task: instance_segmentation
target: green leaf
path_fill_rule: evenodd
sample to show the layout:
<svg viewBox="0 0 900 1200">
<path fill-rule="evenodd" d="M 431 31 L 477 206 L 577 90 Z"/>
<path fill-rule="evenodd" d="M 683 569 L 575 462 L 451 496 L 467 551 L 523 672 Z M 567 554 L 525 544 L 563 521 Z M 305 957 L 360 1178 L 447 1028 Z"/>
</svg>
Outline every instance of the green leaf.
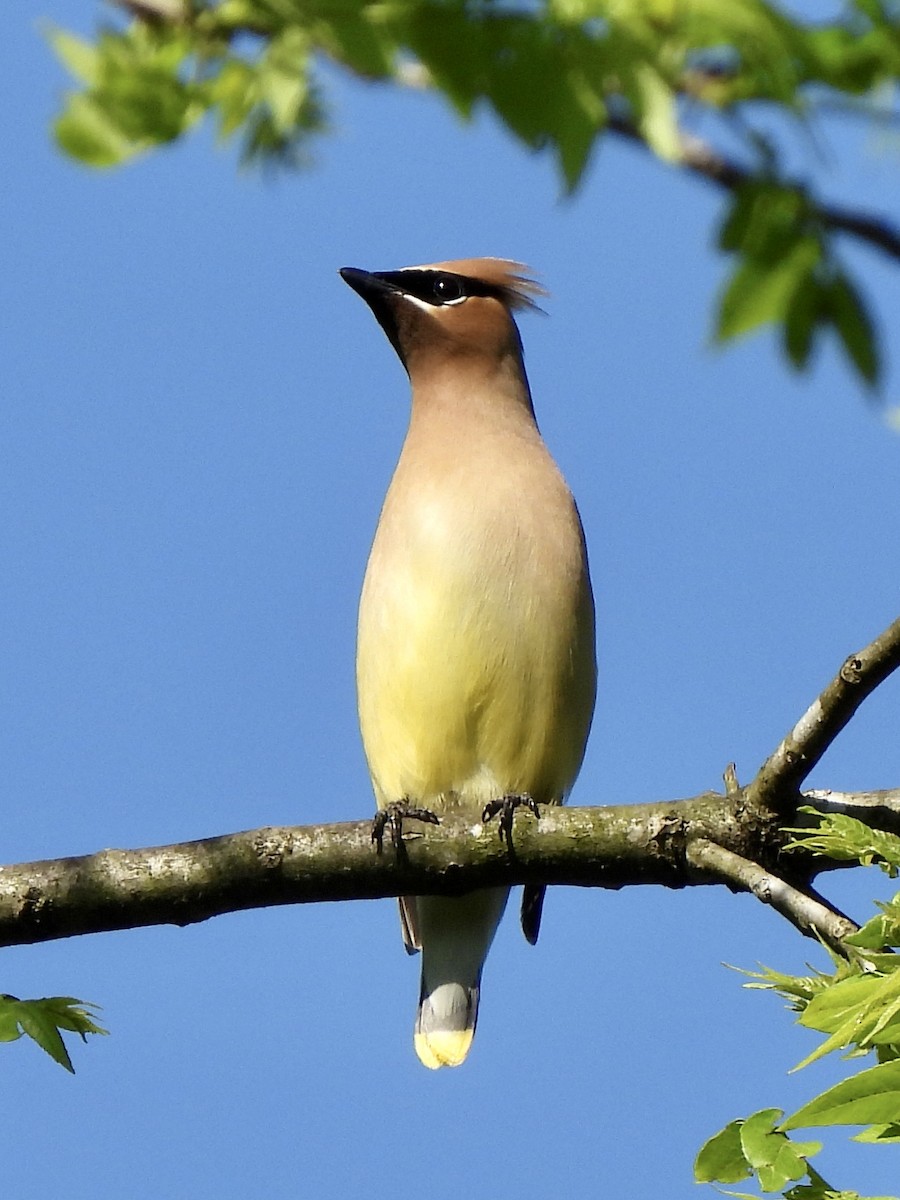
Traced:
<svg viewBox="0 0 900 1200">
<path fill-rule="evenodd" d="M 804 284 L 820 259 L 821 247 L 817 239 L 810 236 L 801 236 L 784 256 L 773 262 L 757 259 L 744 259 L 732 276 L 721 299 L 715 335 L 717 340 L 722 341 L 744 335 L 762 324 L 782 321 L 795 291 Z"/>
<path fill-rule="evenodd" d="M 697 1155 L 694 1165 L 694 1178 L 697 1183 L 710 1182 L 733 1183 L 746 1178 L 752 1173 L 744 1155 L 741 1137 L 741 1121 L 735 1119 L 705 1143 Z"/>
<path fill-rule="evenodd" d="M 867 949 L 878 950 L 890 947 L 900 947 L 900 896 L 895 896 L 889 903 L 876 902 L 881 911 L 864 924 L 857 933 L 845 939 L 848 944 Z"/>
<path fill-rule="evenodd" d="M 813 342 L 813 336 L 818 325 L 821 306 L 821 285 L 813 271 L 800 280 L 788 303 L 784 319 L 783 332 L 784 348 L 790 362 L 798 370 L 805 368 L 809 359 Z"/>
<path fill-rule="evenodd" d="M 839 1195 L 815 1169 L 812 1165 L 808 1164 L 807 1168 L 808 1182 L 801 1183 L 785 1192 L 785 1200 L 838 1200 Z M 854 1197 L 847 1196 L 844 1200 L 854 1200 Z"/>
<path fill-rule="evenodd" d="M 562 111 L 556 122 L 555 137 L 560 165 L 562 169 L 566 188 L 569 193 L 573 192 L 583 177 L 593 147 L 606 120 L 606 109 L 603 99 L 597 90 L 589 81 L 586 73 L 573 66 L 565 72 L 560 82 Z"/>
<path fill-rule="evenodd" d="M 740 1139 L 745 1158 L 752 1167 L 758 1168 L 771 1162 L 773 1158 L 773 1150 L 770 1144 L 772 1133 L 779 1119 L 783 1117 L 783 1109 L 771 1108 L 758 1111 L 743 1121 L 740 1130 Z"/>
<path fill-rule="evenodd" d="M 764 1191 L 770 1192 L 783 1189 L 787 1183 L 803 1178 L 807 1171 L 806 1157 L 821 1151 L 821 1145 L 815 1142 L 793 1143 L 783 1133 L 774 1127 L 783 1114 L 783 1110 L 772 1108 L 759 1111 L 744 1121 L 740 1130 L 741 1143 L 746 1161 L 757 1171 L 760 1188 Z"/>
<path fill-rule="evenodd" d="M 48 1013 L 39 1006 L 32 1006 L 20 1012 L 19 1019 L 23 1032 L 29 1036 L 57 1062 L 70 1072 L 74 1074 L 74 1068 L 57 1026 Z"/>
<path fill-rule="evenodd" d="M 207 85 L 211 103 L 218 106 L 220 136 L 226 139 L 235 133 L 247 120 L 257 102 L 256 72 L 243 61 L 232 59 L 225 63 L 216 78 Z"/>
<path fill-rule="evenodd" d="M 560 121 L 560 114 L 571 100 L 555 90 L 552 98 L 536 95 L 534 79 L 552 71 L 555 78 L 564 68 L 541 26 L 519 21 L 500 22 L 494 21 L 485 26 L 482 45 L 475 58 L 484 94 L 508 128 L 532 148 L 539 148 L 555 137 Z"/>
<path fill-rule="evenodd" d="M 845 273 L 838 273 L 823 294 L 823 309 L 841 340 L 847 353 L 860 375 L 870 386 L 875 387 L 879 382 L 881 366 L 877 335 L 871 316 L 862 296 Z"/>
<path fill-rule="evenodd" d="M 859 1012 L 871 1003 L 880 982 L 880 977 L 873 974 L 859 974 L 838 981 L 812 998 L 798 1021 L 803 1026 L 825 1033 L 834 1034 L 849 1022 L 855 1022 Z"/>
<path fill-rule="evenodd" d="M 819 1152 L 823 1148 L 820 1142 L 793 1143 L 783 1135 L 772 1135 L 782 1139 L 781 1144 L 771 1164 L 761 1165 L 758 1169 L 758 1177 L 761 1190 L 768 1192 L 780 1191 L 790 1182 L 801 1180 L 807 1173 L 807 1157 Z"/>
<path fill-rule="evenodd" d="M 640 130 L 651 149 L 662 159 L 669 162 L 679 162 L 682 152 L 682 141 L 677 119 L 674 93 L 669 83 L 650 62 L 635 64 L 632 73 L 634 86 L 632 90 L 637 96 L 637 119 Z"/>
<path fill-rule="evenodd" d="M 308 92 L 307 70 L 310 50 L 309 38 L 301 28 L 291 27 L 271 42 L 259 66 L 257 75 L 260 95 L 267 105 L 272 115 L 274 126 L 282 135 L 289 134 L 297 123 Z"/>
<path fill-rule="evenodd" d="M 854 1045 L 866 1051 L 883 1039 L 889 1042 L 895 1039 L 895 1030 L 891 1028 L 900 1011 L 900 970 L 887 975 L 872 973 L 843 980 L 821 993 L 810 1002 L 799 1021 L 803 1025 L 825 1032 L 832 1031 L 830 1037 L 793 1069 L 799 1070 L 834 1050 Z"/>
<path fill-rule="evenodd" d="M 878 864 L 892 879 L 900 869 L 900 838 L 893 834 L 873 829 L 857 819 L 841 814 L 823 814 L 811 806 L 802 806 L 798 812 L 817 818 L 817 829 L 788 828 L 784 831 L 797 835 L 785 849 L 801 848 L 840 861 L 858 861 L 863 865 Z"/>
<path fill-rule="evenodd" d="M 120 165 L 139 153 L 141 148 L 124 136 L 121 130 L 103 109 L 88 94 L 74 94 L 69 97 L 65 110 L 56 118 L 53 128 L 58 145 L 73 158 L 89 166 L 100 168 Z"/>
<path fill-rule="evenodd" d="M 19 1025 L 17 1007 L 21 1002 L 15 997 L 3 994 L 0 998 L 0 1042 L 12 1042 L 22 1037 L 22 1031 Z"/>
<path fill-rule="evenodd" d="M 97 1024 L 87 1010 L 97 1006 L 69 997 L 47 997 L 42 999 L 24 1000 L 4 994 L 0 999 L 0 1041 L 13 1041 L 25 1034 L 29 1036 L 57 1062 L 70 1072 L 75 1073 L 70 1058 L 60 1034 L 60 1029 L 78 1033 L 84 1040 L 88 1034 L 106 1034 L 106 1030 Z"/>
<path fill-rule="evenodd" d="M 766 1192 L 781 1190 L 790 1182 L 803 1178 L 810 1169 L 805 1159 L 822 1149 L 818 1142 L 794 1143 L 780 1130 L 774 1127 L 783 1114 L 781 1109 L 764 1109 L 743 1120 L 733 1121 L 704 1145 L 695 1161 L 694 1174 L 696 1182 L 734 1183 L 756 1171 L 760 1189 Z"/>
<path fill-rule="evenodd" d="M 870 1068 L 836 1085 L 809 1102 L 780 1124 L 783 1130 L 814 1126 L 847 1125 L 886 1125 L 900 1122 L 900 1059 Z"/>
<path fill-rule="evenodd" d="M 330 10 L 328 6 L 323 6 L 320 20 L 315 27 L 315 40 L 325 46 L 334 58 L 364 78 L 370 79 L 385 78 L 391 75 L 394 69 L 398 49 L 395 39 L 383 29 L 380 19 L 383 11 L 374 6 L 354 10 L 342 4 Z"/>
<path fill-rule="evenodd" d="M 737 252 L 749 259 L 776 265 L 797 242 L 803 232 L 810 216 L 811 206 L 809 199 L 802 189 L 763 178 L 749 180 L 737 190 L 730 209 L 719 231 L 719 247 L 729 252 Z"/>
<path fill-rule="evenodd" d="M 188 33 L 178 28 L 151 27 L 137 21 L 124 32 L 105 31 L 98 40 L 90 67 L 88 89 L 67 95 L 65 108 L 54 124 L 58 143 L 69 155 L 91 166 L 104 167 L 119 164 L 155 144 L 174 140 L 201 116 L 210 93 L 203 85 L 182 78 L 182 68 L 193 47 Z M 73 56 L 74 42 L 58 31 L 51 36 Z M 88 68 L 78 60 L 72 65 L 84 75 Z"/>
<path fill-rule="evenodd" d="M 45 27 L 45 34 L 55 53 L 72 75 L 89 86 L 95 85 L 98 77 L 99 52 L 96 46 L 56 26 L 50 24 Z"/>
<path fill-rule="evenodd" d="M 747 237 L 760 189 L 758 183 L 746 183 L 736 190 L 733 196 L 730 209 L 719 230 L 718 239 L 719 248 L 725 251 L 734 252 L 743 249 Z"/>
<path fill-rule="evenodd" d="M 122 74 L 94 93 L 96 101 L 135 146 L 143 147 L 175 140 L 193 121 L 200 111 L 193 109 L 193 92 L 178 79 L 162 70 L 147 70 L 129 78 Z"/>
<path fill-rule="evenodd" d="M 893 1197 L 862 1197 L 857 1191 L 836 1190 L 824 1183 L 812 1182 L 814 1183 L 802 1183 L 790 1189 L 784 1193 L 785 1200 L 897 1200 Z"/>
<path fill-rule="evenodd" d="M 87 1009 L 97 1009 L 97 1005 L 71 997 L 49 997 L 39 1001 L 31 1002 L 41 1005 L 50 1016 L 52 1016 L 59 1028 L 79 1034 L 84 1041 L 89 1034 L 106 1036 L 108 1031 L 97 1023 Z"/>
<path fill-rule="evenodd" d="M 435 84 L 463 117 L 469 118 L 475 100 L 489 84 L 490 48 L 487 42 L 490 32 L 481 27 L 483 23 L 471 22 L 460 12 L 447 8 L 432 12 L 420 6 L 413 6 L 409 12 L 402 10 L 395 31 L 399 41 L 403 42 L 424 66 Z M 508 24 L 510 56 L 515 56 L 516 48 L 512 41 L 512 22 Z"/>
<path fill-rule="evenodd" d="M 841 958 L 836 961 L 836 975 L 828 975 L 820 972 L 808 977 L 791 976 L 767 967 L 758 972 L 741 971 L 754 981 L 744 985 L 748 990 L 774 990 L 787 1001 L 792 1010 L 802 1012 L 814 996 L 833 985 L 837 977 L 843 977 L 852 970 L 847 960 Z"/>
<path fill-rule="evenodd" d="M 874 1125 L 854 1136 L 852 1140 L 863 1143 L 875 1143 L 884 1144 L 900 1142 L 900 1122 L 893 1122 L 888 1124 Z"/>
</svg>

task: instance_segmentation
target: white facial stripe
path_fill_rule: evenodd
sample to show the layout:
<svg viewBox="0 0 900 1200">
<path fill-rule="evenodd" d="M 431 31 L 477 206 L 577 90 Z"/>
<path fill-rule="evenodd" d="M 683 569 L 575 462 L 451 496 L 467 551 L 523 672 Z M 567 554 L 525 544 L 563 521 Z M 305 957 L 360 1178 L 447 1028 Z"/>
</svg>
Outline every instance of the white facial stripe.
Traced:
<svg viewBox="0 0 900 1200">
<path fill-rule="evenodd" d="M 432 310 L 435 306 L 423 301 L 410 293 L 405 291 L 401 293 L 407 301 L 418 307 L 422 310 L 427 312 Z"/>
<path fill-rule="evenodd" d="M 424 301 L 408 292 L 403 291 L 402 294 L 406 300 L 424 311 L 428 312 L 432 311 L 436 308 L 455 306 L 464 303 L 468 297 L 463 295 L 455 299 L 434 304 Z"/>
</svg>

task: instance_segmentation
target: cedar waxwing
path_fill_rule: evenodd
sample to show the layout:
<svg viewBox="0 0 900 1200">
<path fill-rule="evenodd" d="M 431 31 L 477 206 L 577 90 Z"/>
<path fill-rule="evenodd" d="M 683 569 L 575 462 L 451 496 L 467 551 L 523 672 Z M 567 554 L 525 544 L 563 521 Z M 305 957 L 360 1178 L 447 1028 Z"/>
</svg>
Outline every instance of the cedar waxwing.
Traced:
<svg viewBox="0 0 900 1200">
<path fill-rule="evenodd" d="M 412 418 L 376 531 L 362 590 L 358 623 L 357 678 L 360 725 L 383 830 L 385 810 L 392 815 L 453 815 L 476 823 L 509 804 L 562 803 L 581 766 L 593 710 L 596 681 L 593 604 L 583 532 L 574 501 L 537 428 L 513 310 L 534 308 L 533 295 L 541 290 L 516 262 L 471 258 L 375 274 L 346 267 L 340 275 L 368 304 L 403 362 L 412 386 Z M 453 897 L 403 897 L 400 902 L 403 936 L 409 952 L 422 951 L 421 987 L 414 1043 L 419 1059 L 430 1068 L 461 1063 L 469 1050 L 476 1023 L 482 968 L 507 900 L 506 888 Z M 532 886 L 523 895 L 522 925 L 529 942 L 537 939 L 544 888 Z"/>
</svg>

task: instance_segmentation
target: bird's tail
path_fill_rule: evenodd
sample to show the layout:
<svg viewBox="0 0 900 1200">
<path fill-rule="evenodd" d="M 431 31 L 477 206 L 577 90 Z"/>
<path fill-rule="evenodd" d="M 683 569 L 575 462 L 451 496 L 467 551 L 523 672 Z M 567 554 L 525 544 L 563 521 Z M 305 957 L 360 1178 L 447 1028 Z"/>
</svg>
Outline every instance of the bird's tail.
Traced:
<svg viewBox="0 0 900 1200">
<path fill-rule="evenodd" d="M 416 1053 L 423 1064 L 430 1068 L 459 1065 L 466 1057 L 474 1035 L 477 1018 L 482 968 L 508 897 L 508 889 L 490 889 L 457 898 L 437 897 L 416 898 L 417 922 L 423 953 L 421 987 L 414 1039 Z"/>
</svg>

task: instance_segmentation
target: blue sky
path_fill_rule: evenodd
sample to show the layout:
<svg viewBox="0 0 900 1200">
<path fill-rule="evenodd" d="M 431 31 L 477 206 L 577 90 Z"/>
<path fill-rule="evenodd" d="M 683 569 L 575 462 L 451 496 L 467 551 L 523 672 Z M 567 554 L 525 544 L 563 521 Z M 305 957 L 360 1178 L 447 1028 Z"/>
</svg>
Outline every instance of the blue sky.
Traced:
<svg viewBox="0 0 900 1200">
<path fill-rule="evenodd" d="M 709 307 L 726 265 L 710 246 L 719 196 L 624 147 L 605 146 L 576 197 L 562 200 L 549 161 L 520 152 L 485 115 L 466 127 L 429 96 L 399 96 L 328 72 L 333 132 L 316 143 L 309 171 L 276 181 L 241 174 L 208 133 L 115 174 L 90 174 L 56 155 L 47 128 L 65 80 L 35 28 L 34 11 L 8 20 L 2 221 L 0 696 L 5 861 L 17 861 L 179 840 L 264 825 L 365 818 L 373 804 L 356 725 L 353 668 L 355 610 L 366 554 L 407 420 L 406 378 L 379 328 L 335 272 L 344 265 L 378 268 L 489 253 L 531 262 L 552 292 L 547 317 L 521 323 L 540 426 L 580 501 L 598 602 L 600 689 L 594 728 L 574 804 L 672 799 L 717 786 L 729 759 L 747 779 L 842 661 L 900 612 L 900 439 L 829 347 L 805 379 L 787 373 L 768 334 L 723 352 L 709 350 Z M 723 963 L 797 970 L 824 957 L 757 901 L 713 889 L 632 889 L 619 892 L 553 890 L 536 950 L 506 920 L 486 968 L 478 1038 L 465 1068 L 431 1074 L 416 1062 L 411 1039 L 418 966 L 403 953 L 394 905 L 385 901 L 251 912 L 181 930 L 162 927 L 6 951 L 0 988 L 21 996 L 71 994 L 100 1002 L 112 1036 L 73 1046 L 74 1079 L 24 1042 L 0 1048 L 8 1095 L 0 1142 L 0 1185 L 15 1200 L 199 1197 L 542 1197 L 551 1194 L 687 1200 L 696 1148 L 729 1119 L 772 1104 L 791 1109 L 839 1076 L 840 1063 L 785 1074 L 814 1044 L 772 998 L 746 991 Z M 870 701 L 814 774 L 815 785 L 859 790 L 900 783 L 897 680 Z M 897 157 L 852 125 L 833 123 L 814 171 L 829 195 L 897 213 Z M 837 1185 L 872 1193 L 896 1190 L 898 1150 L 857 1148 L 837 1131 L 819 1169 Z M 866 278 L 890 343 L 900 300 L 900 278 L 872 253 L 847 251 Z M 888 884 L 863 872 L 829 883 L 829 892 L 860 916 Z M 36 10 L 65 25 L 90 19 L 79 5 L 46 0 Z M 894 345 L 888 345 L 887 405 L 900 404 Z"/>
</svg>

